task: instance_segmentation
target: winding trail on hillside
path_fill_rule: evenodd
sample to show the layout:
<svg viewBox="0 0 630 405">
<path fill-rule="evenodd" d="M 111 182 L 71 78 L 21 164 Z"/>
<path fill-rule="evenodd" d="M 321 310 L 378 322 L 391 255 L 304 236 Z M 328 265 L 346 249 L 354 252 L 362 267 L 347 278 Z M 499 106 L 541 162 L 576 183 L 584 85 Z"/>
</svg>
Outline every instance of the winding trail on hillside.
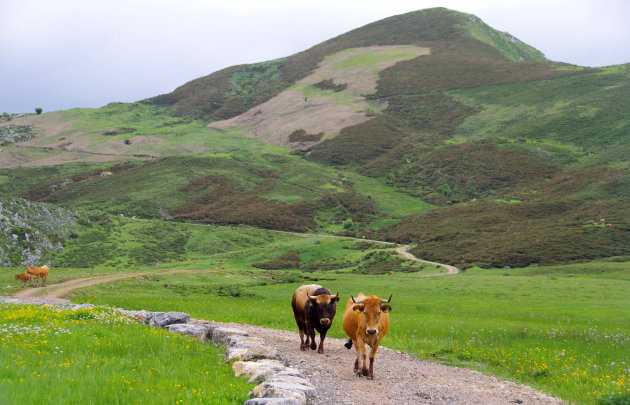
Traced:
<svg viewBox="0 0 630 405">
<path fill-rule="evenodd" d="M 409 245 L 405 245 L 396 249 L 396 252 L 407 259 L 410 260 L 422 263 L 429 264 L 444 268 L 447 272 L 427 275 L 424 277 L 444 276 L 449 275 L 453 275 L 459 273 L 460 271 L 457 267 L 450 265 L 425 260 L 417 258 L 417 257 L 409 252 L 410 247 Z"/>
<path fill-rule="evenodd" d="M 397 253 L 407 259 L 421 263 L 433 265 L 439 267 L 444 268 L 447 272 L 426 275 L 423 277 L 430 277 L 452 275 L 460 273 L 460 271 L 457 267 L 450 265 L 417 258 L 416 256 L 409 252 L 411 245 L 404 245 L 394 249 Z M 275 231 L 278 232 L 304 237 L 312 236 L 329 237 L 337 237 L 360 241 L 366 242 L 370 242 L 388 245 L 397 245 L 397 243 L 377 240 L 353 237 L 324 234 L 312 234 L 295 232 L 281 231 Z"/>
<path fill-rule="evenodd" d="M 80 289 L 92 286 L 121 280 L 129 278 L 158 274 L 197 273 L 202 273 L 215 272 L 218 270 L 169 270 L 171 271 L 140 272 L 98 275 L 82 278 L 68 280 L 37 288 L 27 288 L 14 293 L 10 296 L 17 299 L 33 302 L 65 303 L 69 302 L 65 298 Z M 452 275 L 459 273 L 459 269 L 450 265 L 419 259 L 408 251 L 410 245 L 405 245 L 394 250 L 399 254 L 407 259 L 422 263 L 430 264 L 444 268 L 447 272 L 427 275 L 425 277 Z M 349 238 L 358 240 L 392 245 L 395 243 L 355 238 Z M 292 233 L 293 234 L 302 236 L 306 234 Z"/>
</svg>

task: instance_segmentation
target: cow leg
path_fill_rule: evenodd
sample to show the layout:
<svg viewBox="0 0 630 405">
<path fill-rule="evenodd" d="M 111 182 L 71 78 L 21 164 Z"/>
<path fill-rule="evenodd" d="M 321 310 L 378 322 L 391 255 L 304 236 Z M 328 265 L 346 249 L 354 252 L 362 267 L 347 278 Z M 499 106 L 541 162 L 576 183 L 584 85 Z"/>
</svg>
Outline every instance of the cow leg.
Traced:
<svg viewBox="0 0 630 405">
<path fill-rule="evenodd" d="M 369 358 L 370 362 L 367 377 L 372 380 L 374 379 L 373 372 L 373 365 L 376 353 L 379 346 L 378 344 L 375 344 L 372 348 L 370 352 Z"/>
<path fill-rule="evenodd" d="M 307 347 L 307 346 L 305 343 L 304 334 L 305 336 L 304 329 L 304 325 L 300 325 L 298 326 L 299 330 L 299 334 L 301 342 L 300 345 L 300 349 L 301 351 L 305 351 Z"/>
<path fill-rule="evenodd" d="M 363 376 L 367 376 L 368 374 L 367 361 L 367 352 L 365 348 L 365 343 L 363 342 L 361 342 L 362 352 L 362 367 L 361 372 Z"/>
<path fill-rule="evenodd" d="M 372 380 L 374 379 L 373 372 L 373 368 L 374 358 L 370 358 L 369 361 L 369 368 L 367 378 Z"/>
<path fill-rule="evenodd" d="M 311 340 L 310 346 L 311 350 L 315 350 L 317 349 L 317 345 L 315 339 L 315 329 L 311 327 L 310 330 L 311 336 L 310 334 Z"/>
<path fill-rule="evenodd" d="M 356 360 L 355 361 L 355 371 L 356 375 L 360 377 L 368 375 L 368 370 L 366 364 L 366 356 L 365 343 L 361 340 L 357 340 L 355 343 Z"/>
<path fill-rule="evenodd" d="M 45 287 L 46 286 L 47 278 L 48 277 L 44 277 L 43 282 L 43 286 Z"/>
<path fill-rule="evenodd" d="M 318 353 L 323 354 L 324 352 L 324 340 L 326 336 L 327 331 L 325 330 L 321 332 L 320 333 L 320 344 L 318 349 Z"/>
<path fill-rule="evenodd" d="M 310 324 L 310 323 L 306 322 L 305 324 L 304 331 L 306 338 L 304 345 L 304 350 L 305 350 L 310 347 L 313 351 L 316 347 L 314 334 L 315 336 L 314 330 Z"/>
<path fill-rule="evenodd" d="M 355 374 L 360 377 L 362 375 L 360 371 L 360 365 L 361 367 L 360 360 L 361 356 L 359 346 L 357 341 L 355 344 L 355 352 L 356 358 L 355 356 L 354 370 Z"/>
</svg>

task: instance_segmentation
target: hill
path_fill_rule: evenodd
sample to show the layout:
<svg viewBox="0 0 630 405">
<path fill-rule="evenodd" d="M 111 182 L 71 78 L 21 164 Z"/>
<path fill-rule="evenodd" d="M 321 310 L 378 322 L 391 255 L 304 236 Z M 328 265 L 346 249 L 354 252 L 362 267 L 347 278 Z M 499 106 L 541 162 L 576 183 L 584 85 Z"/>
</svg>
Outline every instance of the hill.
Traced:
<svg viewBox="0 0 630 405">
<path fill-rule="evenodd" d="M 442 8 L 434 8 L 391 17 L 351 31 L 287 58 L 257 64 L 234 66 L 189 82 L 170 93 L 144 100 L 145 103 L 167 107 L 176 115 L 201 117 L 213 120 L 231 118 L 268 100 L 310 74 L 325 57 L 349 49 L 377 46 L 410 45 L 432 48 L 432 58 L 416 58 L 411 62 L 389 70 L 384 83 L 380 84 L 380 95 L 398 93 L 396 86 L 409 87 L 409 80 L 415 81 L 414 86 L 426 86 L 434 89 L 462 85 L 451 81 L 456 75 L 469 86 L 545 78 L 565 74 L 554 70 L 547 62 L 543 54 L 508 34 L 493 29 L 474 16 Z M 415 71 L 419 65 L 432 69 L 423 76 L 418 76 Z M 510 61 L 523 61 L 516 70 Z M 452 84 L 438 83 L 436 76 Z M 451 65 L 448 73 L 441 69 L 446 65 Z"/>
<path fill-rule="evenodd" d="M 335 232 L 416 244 L 415 255 L 462 266 L 520 266 L 571 262 L 603 257 L 630 255 L 630 126 L 624 108 L 630 98 L 630 65 L 592 69 L 549 61 L 540 52 L 508 34 L 496 31 L 474 16 L 438 7 L 387 18 L 338 36 L 295 55 L 273 61 L 231 67 L 187 83 L 170 93 L 131 104 L 114 103 L 100 109 L 79 109 L 15 118 L 0 125 L 8 135 L 0 155 L 0 190 L 13 196 L 74 208 L 94 209 L 143 218 L 223 224 L 245 224 L 268 229 Z"/>
</svg>

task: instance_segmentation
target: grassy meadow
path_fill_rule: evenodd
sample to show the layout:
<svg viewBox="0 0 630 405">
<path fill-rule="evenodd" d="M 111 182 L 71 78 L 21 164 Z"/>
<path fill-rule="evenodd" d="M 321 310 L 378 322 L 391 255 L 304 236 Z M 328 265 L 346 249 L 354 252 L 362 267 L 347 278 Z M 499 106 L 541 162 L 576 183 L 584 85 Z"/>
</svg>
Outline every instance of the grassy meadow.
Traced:
<svg viewBox="0 0 630 405">
<path fill-rule="evenodd" d="M 438 267 L 401 260 L 393 251 L 394 245 L 327 235 L 299 235 L 286 232 L 274 232 L 247 227 L 214 226 L 114 218 L 109 225 L 102 226 L 98 235 L 90 228 L 78 233 L 52 270 L 49 282 L 100 274 L 142 271 L 150 274 L 79 290 L 69 298 L 75 301 L 137 309 L 187 312 L 196 317 L 219 321 L 240 322 L 288 330 L 295 330 L 290 304 L 291 294 L 299 284 L 320 283 L 346 298 L 361 291 L 385 297 L 393 293 L 392 330 L 385 340 L 386 345 L 418 356 L 480 371 L 533 386 L 576 403 L 596 404 L 611 396 L 616 404 L 623 403 L 629 392 L 630 311 L 627 304 L 630 293 L 630 266 L 626 258 L 556 266 L 533 266 L 514 269 L 485 269 L 474 267 L 455 276 L 424 277 L 441 271 Z M 16 268 L 5 268 L 0 271 L 2 296 L 17 290 L 21 287 L 13 279 Z M 344 337 L 339 318 L 329 333 L 334 337 Z M 101 256 L 94 246 L 104 246 L 111 254 L 93 262 L 88 259 Z M 168 270 L 189 270 L 185 273 L 168 274 Z"/>
<path fill-rule="evenodd" d="M 302 283 L 316 282 L 341 293 L 344 298 L 361 291 L 385 297 L 393 293 L 392 330 L 383 343 L 389 347 L 405 351 L 421 357 L 473 369 L 536 387 L 552 394 L 577 403 L 594 404 L 613 398 L 612 403 L 622 403 L 630 395 L 629 380 L 630 312 L 626 303 L 630 292 L 630 268 L 627 262 L 598 262 L 548 267 L 534 267 L 510 270 L 473 268 L 456 276 L 424 278 L 432 269 L 425 268 L 418 272 L 396 272 L 377 275 L 356 275 L 351 269 L 327 271 L 272 270 L 254 270 L 235 256 L 223 256 L 225 269 L 212 273 L 145 276 L 81 290 L 71 297 L 74 301 L 113 305 L 131 309 L 174 310 L 189 312 L 192 316 L 220 321 L 241 322 L 288 330 L 295 330 L 290 304 L 291 293 Z M 344 337 L 339 317 L 328 335 L 335 337 Z"/>
<path fill-rule="evenodd" d="M 234 376 L 229 365 L 225 364 L 223 351 L 213 345 L 139 324 L 108 308 L 70 310 L 45 306 L 0 304 L 0 402 L 6 404 L 58 404 L 62 403 L 91 404 L 137 404 L 141 403 L 164 404 L 199 403 L 226 404 L 243 403 L 251 386 L 245 380 Z"/>
</svg>

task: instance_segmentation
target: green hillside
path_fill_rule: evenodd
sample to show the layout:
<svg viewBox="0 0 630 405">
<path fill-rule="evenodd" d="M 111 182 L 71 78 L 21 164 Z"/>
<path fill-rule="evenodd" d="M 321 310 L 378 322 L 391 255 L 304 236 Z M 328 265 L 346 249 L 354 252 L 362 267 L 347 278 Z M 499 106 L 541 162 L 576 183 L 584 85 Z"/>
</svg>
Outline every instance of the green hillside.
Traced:
<svg viewBox="0 0 630 405">
<path fill-rule="evenodd" d="M 78 109 L 21 117 L 0 124 L 8 135 L 20 127 L 27 136 L 11 137 L 0 151 L 0 191 L 12 196 L 74 209 L 85 209 L 146 219 L 228 225 L 247 225 L 265 229 L 307 232 L 327 232 L 416 244 L 415 254 L 461 266 L 519 266 L 561 263 L 630 255 L 630 122 L 624 109 L 630 96 L 630 65 L 591 69 L 549 61 L 540 52 L 508 34 L 494 30 L 475 16 L 437 7 L 387 18 L 338 36 L 295 55 L 273 61 L 231 67 L 187 83 L 171 93 L 130 104 L 114 103 L 99 109 Z"/>
</svg>

